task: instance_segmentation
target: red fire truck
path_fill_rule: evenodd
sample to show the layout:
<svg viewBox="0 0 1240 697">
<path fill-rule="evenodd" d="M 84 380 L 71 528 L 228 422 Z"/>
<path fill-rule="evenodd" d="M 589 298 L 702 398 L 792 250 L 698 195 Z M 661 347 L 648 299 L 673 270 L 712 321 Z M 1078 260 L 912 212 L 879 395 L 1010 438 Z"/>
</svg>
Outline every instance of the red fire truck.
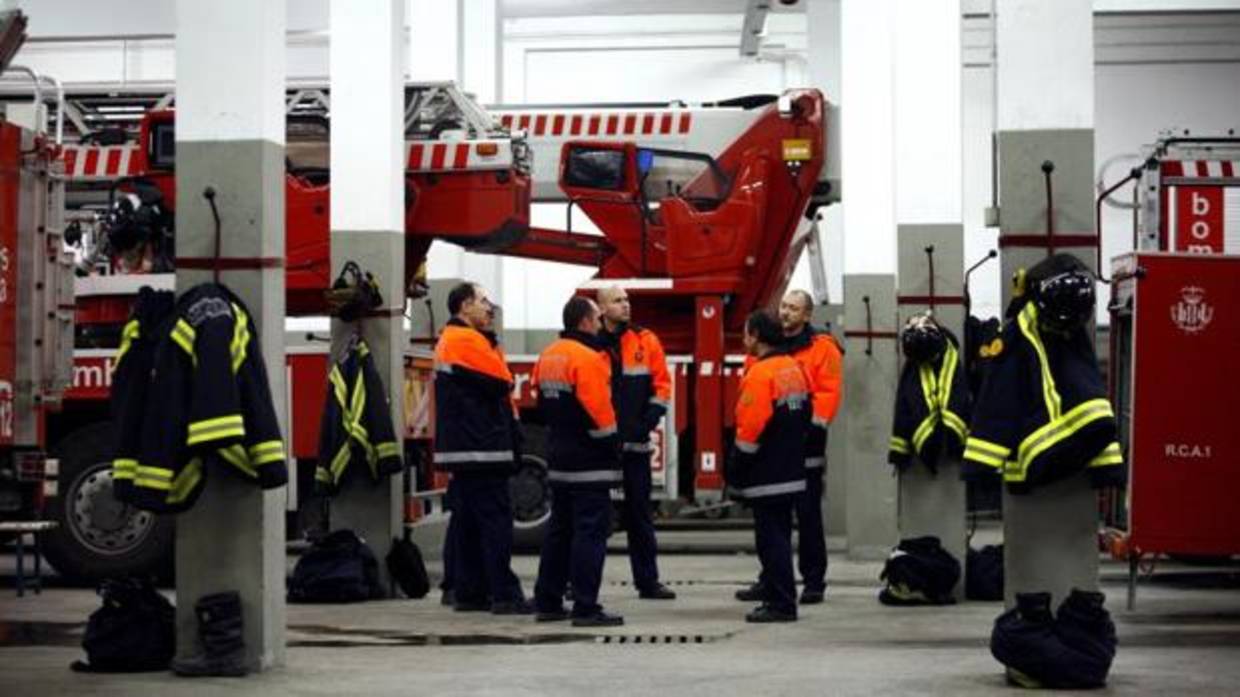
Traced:
<svg viewBox="0 0 1240 697">
<path fill-rule="evenodd" d="M 722 476 L 739 331 L 745 315 L 783 292 L 799 254 L 812 239 L 812 210 L 831 198 L 824 177 L 825 102 L 817 90 L 800 90 L 709 104 L 649 104 L 500 109 L 487 113 L 450 83 L 424 83 L 406 87 L 406 265 L 411 293 L 423 282 L 417 274 L 432 240 L 446 240 L 475 251 L 572 263 L 597 269 L 583 290 L 606 282 L 627 286 L 641 321 L 661 335 L 676 370 L 674 407 L 656 436 L 660 447 L 652 463 L 659 497 L 709 503 L 722 499 Z M 62 412 L 49 426 L 61 456 L 61 496 L 49 502 L 49 511 L 65 524 L 46 544 L 48 558 L 62 573 L 91 577 L 117 569 L 147 568 L 166 558 L 172 522 L 117 505 L 110 495 L 106 396 L 111 378 L 111 356 L 132 295 L 143 285 L 172 288 L 175 257 L 152 242 L 132 254 L 110 247 L 102 232 L 120 197 L 130 197 L 132 209 L 175 211 L 175 110 L 171 95 L 130 95 L 125 108 L 116 94 L 70 94 L 64 123 L 70 130 L 63 158 L 79 270 L 74 381 Z M 308 88 L 288 93 L 286 260 L 289 314 L 308 316 L 325 314 L 322 291 L 329 285 L 328 93 Z M 312 463 L 325 390 L 327 346 L 302 340 L 304 333 L 288 344 L 290 439 L 298 462 Z M 527 383 L 533 356 L 512 356 L 530 453 L 512 482 L 518 529 L 535 532 L 548 515 L 541 432 Z M 418 395 L 425 394 L 426 345 L 409 349 L 407 384 L 410 440 L 416 443 L 428 433 Z M 570 212 L 565 230 L 530 225 L 531 202 L 562 202 Z M 313 468 L 303 464 L 290 491 L 290 511 L 295 511 Z M 602 234 L 573 230 L 573 211 L 588 218 Z"/>
</svg>

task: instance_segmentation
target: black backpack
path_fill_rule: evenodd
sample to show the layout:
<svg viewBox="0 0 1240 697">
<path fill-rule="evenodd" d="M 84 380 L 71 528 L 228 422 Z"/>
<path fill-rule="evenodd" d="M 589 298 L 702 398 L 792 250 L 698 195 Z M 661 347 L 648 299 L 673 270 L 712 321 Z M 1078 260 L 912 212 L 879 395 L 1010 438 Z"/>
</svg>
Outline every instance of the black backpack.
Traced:
<svg viewBox="0 0 1240 697">
<path fill-rule="evenodd" d="M 430 579 L 421 553 L 417 545 L 407 538 L 403 539 L 394 538 L 391 550 L 386 558 L 387 567 L 392 578 L 406 596 L 412 599 L 419 599 L 426 596 L 430 590 Z"/>
<path fill-rule="evenodd" d="M 288 601 L 292 603 L 346 603 L 363 601 L 383 597 L 383 592 L 379 582 L 377 561 L 373 552 L 353 530 L 341 529 L 330 533 L 317 541 L 297 562 L 288 583 Z"/>
<path fill-rule="evenodd" d="M 970 600 L 995 601 L 1004 600 L 1004 562 L 1002 545 L 986 545 L 979 550 L 969 549 L 966 564 L 965 596 Z"/>
<path fill-rule="evenodd" d="M 950 604 L 955 602 L 952 592 L 960 577 L 960 563 L 948 552 L 942 548 L 940 540 L 933 536 L 903 539 L 888 558 L 880 577 L 888 583 L 879 596 L 880 602 L 890 605 L 926 605 Z"/>
<path fill-rule="evenodd" d="M 81 644 L 87 655 L 87 662 L 76 661 L 70 666 L 74 671 L 116 673 L 166 670 L 175 653 L 175 607 L 147 580 L 128 578 L 104 581 L 98 590 L 104 605 L 90 615 Z"/>
</svg>

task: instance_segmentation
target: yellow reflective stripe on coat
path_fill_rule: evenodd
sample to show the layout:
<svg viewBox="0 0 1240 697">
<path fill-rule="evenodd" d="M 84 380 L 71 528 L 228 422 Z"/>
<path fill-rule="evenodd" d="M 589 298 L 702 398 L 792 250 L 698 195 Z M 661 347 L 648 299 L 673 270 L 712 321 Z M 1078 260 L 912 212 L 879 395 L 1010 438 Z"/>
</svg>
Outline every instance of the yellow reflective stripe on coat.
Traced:
<svg viewBox="0 0 1240 697">
<path fill-rule="evenodd" d="M 385 458 L 397 456 L 400 454 L 400 445 L 396 442 L 390 441 L 377 444 L 376 451 L 379 458 Z"/>
<path fill-rule="evenodd" d="M 243 437 L 245 433 L 243 417 L 239 414 L 213 418 L 191 423 L 188 428 L 187 444 L 189 445 L 235 437 Z"/>
<path fill-rule="evenodd" d="M 1060 418 L 1045 425 L 1035 431 L 1023 441 L 1019 447 L 1015 467 L 1010 473 L 1009 481 L 1025 481 L 1030 464 L 1037 457 L 1053 446 L 1070 437 L 1087 425 L 1102 418 L 1113 418 L 1113 413 L 1110 403 L 1104 399 L 1093 399 L 1078 405 Z"/>
<path fill-rule="evenodd" d="M 953 412 L 945 408 L 941 414 L 943 422 L 947 427 L 954 431 L 962 442 L 966 441 L 968 434 L 968 427 L 961 417 Z"/>
<path fill-rule="evenodd" d="M 937 414 L 933 412 L 925 418 L 914 432 L 912 439 L 913 446 L 919 452 L 924 445 L 926 440 L 933 434 L 934 428 L 938 424 Z"/>
<path fill-rule="evenodd" d="M 964 459 L 975 461 L 996 468 L 1003 468 L 1006 459 L 1011 453 L 1011 449 L 976 437 L 969 437 L 966 442 L 964 454 Z"/>
<path fill-rule="evenodd" d="M 938 376 L 937 395 L 938 407 L 943 411 L 947 410 L 949 403 L 951 390 L 958 362 L 958 354 L 953 344 L 948 340 L 943 359 L 943 363 Z"/>
<path fill-rule="evenodd" d="M 1123 456 L 1121 448 L 1118 442 L 1113 442 L 1097 455 L 1089 461 L 1088 467 L 1098 467 L 1119 465 L 1123 465 Z"/>
<path fill-rule="evenodd" d="M 238 372 L 247 355 L 246 347 L 250 338 L 247 317 L 244 311 L 237 304 L 232 304 L 235 319 L 233 337 L 230 348 L 232 357 L 232 368 L 234 375 Z"/>
<path fill-rule="evenodd" d="M 137 464 L 135 468 L 135 486 L 166 491 L 171 490 L 174 472 L 168 469 Z"/>
<path fill-rule="evenodd" d="M 121 342 L 118 351 L 114 360 L 114 368 L 119 364 L 130 348 L 133 341 L 140 338 L 140 322 L 136 319 L 130 319 L 124 326 L 121 335 Z"/>
<path fill-rule="evenodd" d="M 331 463 L 330 472 L 331 481 L 335 483 L 339 482 L 350 460 L 350 449 L 347 440 L 338 450 Z"/>
<path fill-rule="evenodd" d="M 113 461 L 112 471 L 113 475 L 113 479 L 135 479 L 138 463 L 135 459 L 118 458 Z"/>
<path fill-rule="evenodd" d="M 194 458 L 179 472 L 172 484 L 172 488 L 166 500 L 170 505 L 185 501 L 198 485 L 202 478 L 202 461 L 198 458 Z"/>
<path fill-rule="evenodd" d="M 890 440 L 889 450 L 906 455 L 911 453 L 909 442 L 905 439 L 894 435 Z"/>
<path fill-rule="evenodd" d="M 244 448 L 239 444 L 234 444 L 225 448 L 218 449 L 217 452 L 221 457 L 244 473 L 252 478 L 257 478 L 257 472 L 251 464 L 247 456 Z"/>
<path fill-rule="evenodd" d="M 193 363 L 196 364 L 196 357 L 194 346 L 196 339 L 196 332 L 192 326 L 184 319 L 178 319 L 173 328 L 170 334 L 170 338 L 182 348 L 190 357 Z"/>
<path fill-rule="evenodd" d="M 263 442 L 250 447 L 248 450 L 249 459 L 253 465 L 258 466 L 284 460 L 285 456 L 283 441 L 278 440 L 272 440 Z"/>
<path fill-rule="evenodd" d="M 1062 401 L 1056 387 L 1045 348 L 1041 340 L 1038 328 L 1038 316 L 1036 305 L 1030 301 L 1018 315 L 1018 324 L 1021 331 L 1028 340 L 1035 350 L 1040 367 L 1043 395 L 1049 421 L 1055 422 L 1062 416 Z"/>
</svg>

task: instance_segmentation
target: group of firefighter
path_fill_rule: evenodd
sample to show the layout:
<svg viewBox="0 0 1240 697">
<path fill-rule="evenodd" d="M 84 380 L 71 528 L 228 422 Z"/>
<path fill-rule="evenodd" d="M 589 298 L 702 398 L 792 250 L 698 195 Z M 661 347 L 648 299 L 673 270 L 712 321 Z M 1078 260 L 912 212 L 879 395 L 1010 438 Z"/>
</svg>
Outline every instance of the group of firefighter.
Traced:
<svg viewBox="0 0 1240 697">
<path fill-rule="evenodd" d="M 453 288 L 448 297 L 449 320 L 436 346 L 434 387 L 437 412 L 434 463 L 452 474 L 446 497 L 451 514 L 444 550 L 443 602 L 462 612 L 489 612 L 499 615 L 535 615 L 538 622 L 569 621 L 580 627 L 623 625 L 623 617 L 603 610 L 599 595 L 612 514 L 611 489 L 623 488 L 621 523 L 626 531 L 634 585 L 641 600 L 673 601 L 677 594 L 660 581 L 651 505 L 651 435 L 670 407 L 671 377 L 659 337 L 632 321 L 629 296 L 619 285 L 601 288 L 593 300 L 576 294 L 562 307 L 563 332 L 539 357 L 531 378 L 548 431 L 546 450 L 551 497 L 550 516 L 531 603 L 511 567 L 513 528 L 508 479 L 521 457 L 523 438 L 513 397 L 514 381 L 494 330 L 495 307 L 481 285 L 465 282 Z M 735 593 L 738 600 L 760 603 L 745 618 L 752 623 L 796 621 L 798 605 L 824 601 L 827 558 L 821 505 L 828 425 L 840 405 L 842 353 L 830 334 L 811 326 L 812 296 L 795 289 L 782 298 L 778 313 L 760 309 L 747 318 L 742 335 L 747 356 L 735 406 L 736 436 L 724 470 L 731 494 L 751 506 L 761 570 L 757 582 Z M 799 528 L 798 560 L 804 588 L 797 598 L 792 555 L 792 521 L 795 514 Z"/>
</svg>

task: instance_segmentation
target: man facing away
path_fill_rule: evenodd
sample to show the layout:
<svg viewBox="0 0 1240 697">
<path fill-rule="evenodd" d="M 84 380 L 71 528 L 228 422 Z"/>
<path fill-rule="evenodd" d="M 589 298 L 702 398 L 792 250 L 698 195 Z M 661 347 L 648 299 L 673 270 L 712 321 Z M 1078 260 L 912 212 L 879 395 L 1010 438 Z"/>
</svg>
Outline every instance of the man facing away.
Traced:
<svg viewBox="0 0 1240 697">
<path fill-rule="evenodd" d="M 548 479 L 552 490 L 551 517 L 543 545 L 534 598 L 540 622 L 564 620 L 570 617 L 562 602 L 570 576 L 574 593 L 574 605 L 571 614 L 573 626 L 586 627 L 619 626 L 624 618 L 606 612 L 598 601 L 610 524 L 611 505 L 609 491 L 622 483 L 618 429 L 611 393 L 611 364 L 596 337 L 600 328 L 600 310 L 592 300 L 575 296 L 564 306 L 562 316 L 564 331 L 539 357 L 531 377 L 548 429 Z"/>
<path fill-rule="evenodd" d="M 602 313 L 602 326 L 599 337 L 610 358 L 612 374 L 612 402 L 616 412 L 621 442 L 624 498 L 620 519 L 627 533 L 628 551 L 634 584 L 641 599 L 662 600 L 674 599 L 676 594 L 660 582 L 657 564 L 657 546 L 650 502 L 652 485 L 651 468 L 651 434 L 665 415 L 670 403 L 671 379 L 662 345 L 654 332 L 631 323 L 631 306 L 627 292 L 621 287 L 614 285 L 598 290 L 597 301 Z"/>
<path fill-rule="evenodd" d="M 760 576 L 764 589 L 761 605 L 746 615 L 747 622 L 792 622 L 798 617 L 791 544 L 793 506 L 806 490 L 804 463 L 805 441 L 811 418 L 809 385 L 802 368 L 786 351 L 778 320 L 769 312 L 760 310 L 750 315 L 745 324 L 743 337 L 746 350 L 754 359 L 741 378 L 735 410 L 736 436 L 725 474 L 728 484 L 737 497 L 749 503 L 753 511 L 756 547 L 761 564 Z"/>
<path fill-rule="evenodd" d="M 827 555 L 822 509 L 826 460 L 827 428 L 837 412 L 840 404 L 842 376 L 842 355 L 838 345 L 829 332 L 813 327 L 810 322 L 813 309 L 812 297 L 807 291 L 797 289 L 787 292 L 779 305 L 779 317 L 784 343 L 789 353 L 805 371 L 812 394 L 812 423 L 806 439 L 804 462 L 807 486 L 804 494 L 798 497 L 795 508 L 798 530 L 798 565 L 804 585 L 800 600 L 801 605 L 821 603 L 824 599 L 826 587 Z M 761 580 L 736 594 L 739 600 L 754 602 L 764 600 L 764 585 Z"/>
<path fill-rule="evenodd" d="M 533 613 L 511 568 L 513 524 L 508 482 L 520 450 L 521 434 L 512 397 L 513 378 L 493 330 L 495 308 L 480 285 L 466 282 L 453 287 L 448 296 L 448 310 L 452 315 L 435 346 L 434 377 L 435 418 L 434 464 L 452 475 L 447 494 L 453 511 L 449 526 L 445 566 L 449 565 L 456 611 L 489 611 L 500 615 Z"/>
</svg>

